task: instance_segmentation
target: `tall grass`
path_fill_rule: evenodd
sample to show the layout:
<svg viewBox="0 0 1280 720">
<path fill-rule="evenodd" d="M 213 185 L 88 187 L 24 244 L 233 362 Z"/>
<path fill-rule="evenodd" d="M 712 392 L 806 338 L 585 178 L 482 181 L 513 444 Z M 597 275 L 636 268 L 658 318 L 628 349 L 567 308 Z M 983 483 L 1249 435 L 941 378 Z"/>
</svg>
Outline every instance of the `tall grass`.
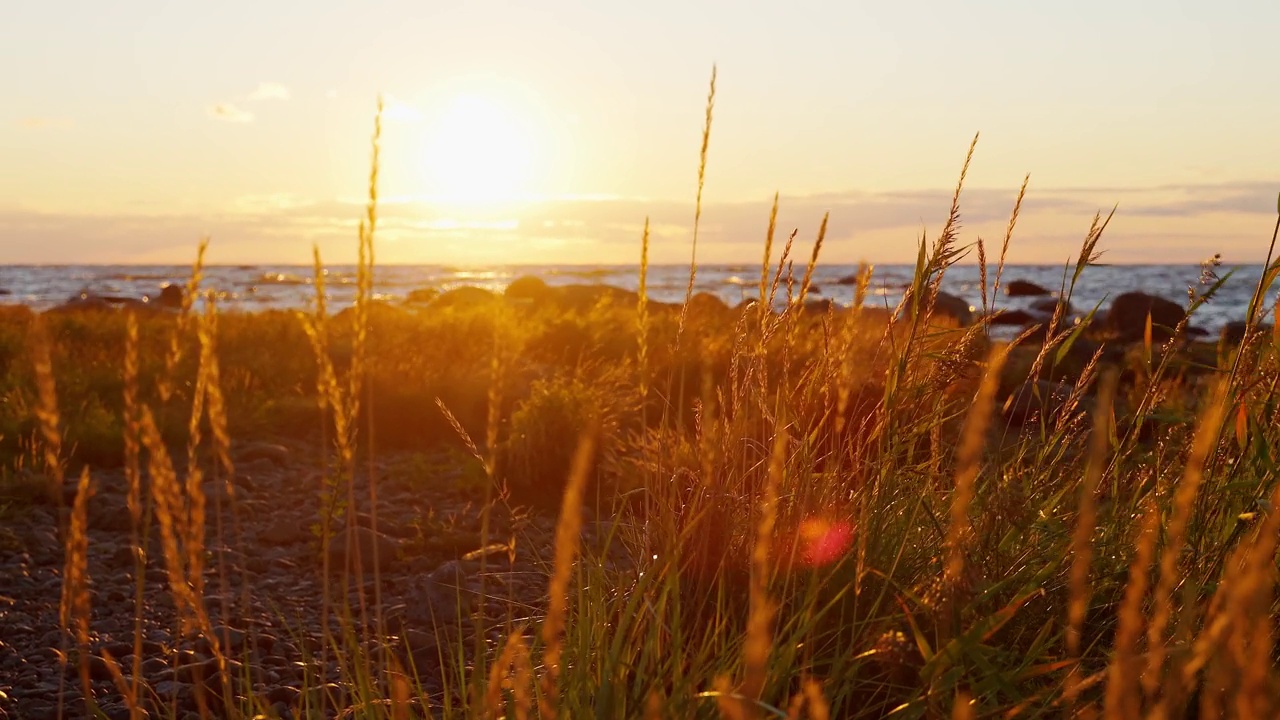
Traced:
<svg viewBox="0 0 1280 720">
<path fill-rule="evenodd" d="M 366 651 L 399 631 L 386 621 L 379 562 L 365 568 L 355 514 L 360 452 L 365 452 L 372 530 L 378 531 L 375 453 L 397 423 L 379 424 L 391 403 L 421 404 L 484 468 L 480 545 L 488 547 L 491 510 L 515 503 L 520 471 L 564 478 L 546 594 L 527 624 L 508 617 L 498 652 L 455 638 L 441 651 L 448 699 L 430 711 L 454 717 L 1037 717 L 1050 714 L 1111 717 L 1269 716 L 1275 709 L 1274 597 L 1280 492 L 1273 456 L 1280 439 L 1274 413 L 1280 366 L 1276 343 L 1258 334 L 1208 368 L 1186 364 L 1185 322 L 1163 349 L 1150 340 L 1118 362 L 1099 346 L 1088 322 L 1070 323 L 1066 312 L 1075 283 L 1094 261 L 1111 216 L 1096 215 L 1074 263 L 1065 267 L 1058 307 L 1042 332 L 996 343 L 985 319 L 962 327 L 938 306 L 948 268 L 973 251 L 981 265 L 983 314 L 993 312 L 1028 181 L 1019 189 L 995 266 L 988 275 L 985 243 L 962 244 L 962 192 L 978 137 L 965 156 L 946 221 L 933 243 L 922 234 L 914 276 L 901 305 L 886 312 L 865 306 L 875 269 L 860 266 L 851 308 L 816 313 L 804 308 L 827 229 L 826 215 L 797 283 L 792 233 L 775 259 L 778 196 L 769 215 L 755 309 L 707 317 L 649 302 L 649 223 L 641 239 L 640 290 L 634 304 L 557 315 L 503 305 L 405 316 L 383 314 L 373 300 L 381 119 L 375 121 L 368 203 L 359 231 L 357 297 L 351 324 L 329 315 L 322 260 L 315 251 L 315 307 L 299 317 L 220 318 L 211 300 L 196 314 L 202 260 L 197 259 L 181 313 L 148 345 L 151 327 L 131 315 L 122 326 L 121 436 L 137 581 L 134 665 L 127 674 L 106 657 L 133 717 L 177 711 L 141 679 L 144 551 L 156 531 L 181 637 L 206 636 L 218 661 L 218 682 L 198 686 L 201 716 L 254 717 L 270 709 L 235 692 L 240 673 L 254 674 L 252 651 L 235 659 L 229 640 L 215 637 L 205 601 L 208 509 L 201 452 L 208 445 L 224 489 L 213 501 L 213 525 L 222 548 L 224 496 L 233 533 L 239 535 L 231 435 L 245 417 L 227 383 L 256 388 L 302 387 L 319 423 L 318 574 L 323 587 L 321 660 L 336 659 L 350 693 L 298 702 L 295 715 L 408 718 L 427 713 L 423 678 L 392 655 Z M 64 346 L 41 318 L 25 329 L 32 360 L 27 397 L 53 501 L 63 501 L 65 420 L 54 381 Z M 63 626 L 74 630 L 82 676 L 88 673 L 87 506 L 92 487 L 86 470 L 67 519 Z M 312 360 L 304 375 L 284 356 L 250 372 L 225 361 L 255 335 L 244 327 L 309 341 Z M 1042 396 L 1032 421 L 1010 420 L 1016 393 L 1044 376 L 1064 378 L 1061 403 Z M 697 272 L 696 244 L 715 92 L 713 71 L 702 138 L 688 301 Z M 583 511 L 594 491 L 611 533 L 605 547 L 583 542 Z M 1249 318 L 1255 321 L 1280 264 L 1269 260 Z M 563 353 L 566 326 L 585 336 L 576 355 Z M 234 614 L 220 554 L 222 616 Z M 1187 304 L 1194 315 L 1221 282 Z M 172 421 L 178 401 L 190 406 L 186 423 Z M 459 376 L 476 383 L 471 397 L 457 391 Z M 412 386 L 405 368 L 436 380 Z"/>
</svg>

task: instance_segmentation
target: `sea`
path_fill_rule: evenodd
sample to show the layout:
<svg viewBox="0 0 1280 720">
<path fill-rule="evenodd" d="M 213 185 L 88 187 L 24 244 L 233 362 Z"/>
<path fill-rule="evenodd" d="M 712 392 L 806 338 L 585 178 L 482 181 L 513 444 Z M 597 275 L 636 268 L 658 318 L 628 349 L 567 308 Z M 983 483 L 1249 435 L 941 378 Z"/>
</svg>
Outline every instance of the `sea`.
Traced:
<svg viewBox="0 0 1280 720">
<path fill-rule="evenodd" d="M 191 271 L 187 266 L 46 265 L 42 266 L 0 266 L 0 303 L 25 305 L 40 311 L 89 295 L 154 300 L 165 284 L 185 282 Z M 441 291 L 468 285 L 500 292 L 514 279 L 532 274 L 552 285 L 603 284 L 631 290 L 639 288 L 638 266 L 514 265 L 463 268 L 427 265 L 387 265 L 375 267 L 375 297 L 393 303 L 405 301 L 414 291 L 434 288 Z M 215 292 L 220 310 L 251 312 L 269 309 L 307 309 L 315 305 L 314 272 L 310 266 L 245 265 L 205 267 L 203 287 Z M 1085 268 L 1070 296 L 1071 305 L 1082 314 L 1126 291 L 1142 291 L 1187 305 L 1189 289 L 1203 290 L 1204 270 L 1201 265 L 1096 265 Z M 1243 320 L 1264 268 L 1261 264 L 1212 268 L 1218 277 L 1230 276 L 1214 298 L 1196 313 L 1192 325 L 1215 334 L 1226 322 Z M 712 293 L 732 306 L 759 295 L 760 265 L 699 265 L 694 291 Z M 866 303 L 891 308 L 900 301 L 914 271 L 910 265 L 875 265 Z M 826 298 L 844 306 L 852 302 L 855 290 L 849 281 L 857 272 L 857 265 L 818 265 L 813 276 L 814 298 Z M 689 282 L 689 266 L 650 266 L 647 282 L 649 296 L 657 301 L 681 302 Z M 1005 267 L 1001 284 L 1023 279 L 1058 292 L 1070 279 L 1070 269 L 1059 265 L 1018 265 Z M 942 289 L 969 302 L 976 310 L 982 307 L 982 279 L 976 265 L 954 265 L 945 274 Z M 332 266 L 325 270 L 326 300 L 334 312 L 355 302 L 356 267 Z M 1040 298 L 1007 297 L 1002 289 L 993 306 L 1009 310 L 1027 309 Z M 1276 286 L 1267 291 L 1264 307 L 1269 315 L 1278 300 Z M 987 279 L 989 297 L 994 272 L 992 268 Z"/>
</svg>

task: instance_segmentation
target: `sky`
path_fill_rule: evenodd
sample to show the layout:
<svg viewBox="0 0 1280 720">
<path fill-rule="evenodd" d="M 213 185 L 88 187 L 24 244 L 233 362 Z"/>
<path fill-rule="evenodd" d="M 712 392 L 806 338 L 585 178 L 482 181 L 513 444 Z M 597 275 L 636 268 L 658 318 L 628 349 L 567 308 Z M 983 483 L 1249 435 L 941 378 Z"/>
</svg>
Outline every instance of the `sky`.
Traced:
<svg viewBox="0 0 1280 720">
<path fill-rule="evenodd" d="M 1279 2 L 1251 0 L 1211 3 L 1138 0 L 833 2 L 544 0 L 527 2 L 432 0 L 225 0 L 218 2 L 46 0 L 0 6 L 0 263 L 187 263 L 206 234 L 212 263 L 309 263 L 314 243 L 332 263 L 351 261 L 367 186 L 376 100 L 384 97 L 377 259 L 385 263 L 635 263 L 645 218 L 650 218 L 653 262 L 687 262 L 690 256 L 701 136 L 712 65 L 718 71 L 698 248 L 699 262 L 741 262 L 759 258 L 774 192 L 780 193 L 779 233 L 811 244 L 825 212 L 831 216 L 823 256 L 829 262 L 912 261 L 921 235 L 936 237 L 971 139 L 981 133 L 961 200 L 961 242 L 1000 245 L 1023 176 L 1031 178 L 1010 251 L 1010 262 L 1063 262 L 1074 255 L 1096 212 L 1118 211 L 1101 244 L 1111 262 L 1195 262 L 1220 251 L 1228 262 L 1260 261 L 1266 253 L 1280 189 Z"/>
</svg>

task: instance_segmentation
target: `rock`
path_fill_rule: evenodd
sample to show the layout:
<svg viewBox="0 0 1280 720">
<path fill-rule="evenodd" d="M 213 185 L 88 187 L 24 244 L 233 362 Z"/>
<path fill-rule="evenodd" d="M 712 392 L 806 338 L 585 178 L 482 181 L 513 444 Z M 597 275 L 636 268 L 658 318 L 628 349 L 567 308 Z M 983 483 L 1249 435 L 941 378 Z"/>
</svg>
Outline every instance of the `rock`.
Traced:
<svg viewBox="0 0 1280 720">
<path fill-rule="evenodd" d="M 503 295 L 509 299 L 539 303 L 544 302 L 553 296 L 554 292 L 542 279 L 535 276 L 522 276 L 510 282 Z"/>
<path fill-rule="evenodd" d="M 1023 280 L 1013 280 L 1005 286 L 1006 294 L 1011 297 L 1028 297 L 1052 295 L 1052 291 L 1037 284 Z"/>
<path fill-rule="evenodd" d="M 137 715 L 135 716 L 130 709 L 125 703 L 107 703 L 100 706 L 100 709 L 104 717 L 108 720 L 132 720 L 135 718 L 148 719 L 150 714 L 143 708 L 137 708 Z"/>
<path fill-rule="evenodd" d="M 305 539 L 306 535 L 303 529 L 290 522 L 279 522 L 260 529 L 258 536 L 260 542 L 274 546 L 290 545 Z"/>
<path fill-rule="evenodd" d="M 282 703 L 288 706 L 292 706 L 300 695 L 300 691 L 296 688 L 286 685 L 282 685 L 270 689 L 266 694 L 266 700 L 271 704 Z"/>
<path fill-rule="evenodd" d="M 469 286 L 462 286 L 441 293 L 427 305 L 429 310 L 437 311 L 460 308 L 467 308 L 486 307 L 495 303 L 499 297 L 492 292 L 485 289 Z"/>
<path fill-rule="evenodd" d="M 990 316 L 988 322 L 993 325 L 1008 326 L 1026 326 L 1037 322 L 1038 318 L 1026 311 L 1019 309 L 999 311 Z"/>
<path fill-rule="evenodd" d="M 154 310 L 154 306 L 140 299 L 114 296 L 102 296 L 85 291 L 68 299 L 65 303 L 50 309 L 49 312 L 75 311 L 100 311 L 129 309 L 139 311 Z"/>
<path fill-rule="evenodd" d="M 968 302 L 957 296 L 943 292 L 939 292 L 935 301 L 934 310 L 935 316 L 944 316 L 952 318 L 962 327 L 970 326 L 973 320 L 973 310 Z"/>
<path fill-rule="evenodd" d="M 182 309 L 186 294 L 184 287 L 174 284 L 166 284 L 161 290 L 160 294 L 157 300 L 158 307 L 169 309 Z"/>
<path fill-rule="evenodd" d="M 1127 292 L 1116 297 L 1104 318 L 1102 325 L 1104 329 L 1124 340 L 1137 341 L 1144 337 L 1146 322 L 1149 313 L 1151 319 L 1153 340 L 1166 340 L 1172 337 L 1174 328 L 1185 319 L 1185 310 L 1178 304 L 1168 300 L 1142 292 Z"/>
<path fill-rule="evenodd" d="M 1221 344 L 1229 346 L 1237 346 L 1243 343 L 1248 329 L 1248 324 L 1244 321 L 1231 321 L 1224 326 L 1220 334 L 1219 341 Z M 1255 330 L 1255 334 L 1260 334 L 1266 336 L 1273 334 L 1273 327 L 1268 324 L 1262 324 Z"/>
<path fill-rule="evenodd" d="M 1028 307 L 1032 312 L 1039 313 L 1049 316 L 1056 312 L 1059 300 L 1055 298 L 1042 298 L 1031 303 Z M 1073 307 L 1068 304 L 1063 314 L 1069 316 L 1075 312 Z"/>
<path fill-rule="evenodd" d="M 838 311 L 843 308 L 836 302 L 828 298 L 821 298 L 817 299 L 807 299 L 803 306 L 804 312 L 818 315 L 825 314 L 830 311 L 834 310 Z"/>
<path fill-rule="evenodd" d="M 224 626 L 212 627 L 212 632 L 223 652 L 233 651 L 238 651 L 243 647 L 245 639 L 245 632 Z M 212 642 L 207 638 L 201 638 L 197 646 L 201 649 L 212 649 Z"/>
<path fill-rule="evenodd" d="M 375 566 L 380 571 L 388 571 L 398 558 L 400 542 L 382 533 L 376 533 L 368 528 L 357 526 L 335 534 L 330 542 L 329 551 L 331 566 L 335 572 L 339 572 L 346 566 L 348 559 L 348 544 L 356 549 L 361 567 L 365 573 L 374 571 Z"/>
<path fill-rule="evenodd" d="M 722 318 L 728 315 L 730 309 L 726 303 L 716 295 L 705 292 L 699 292 L 691 296 L 688 302 L 687 313 L 691 318 L 714 320 Z"/>
<path fill-rule="evenodd" d="M 289 461 L 290 451 L 282 445 L 263 442 L 254 442 L 242 446 L 237 455 L 238 461 L 249 463 L 264 460 L 277 465 L 284 465 Z"/>
<path fill-rule="evenodd" d="M 564 286 L 558 289 L 557 301 L 563 310 L 583 313 L 588 312 L 599 305 L 618 305 L 637 306 L 639 297 L 637 293 L 606 285 L 587 285 L 577 284 Z"/>
<path fill-rule="evenodd" d="M 405 299 L 405 304 L 427 304 L 435 300 L 441 294 L 437 288 L 418 288 L 409 292 Z"/>
</svg>

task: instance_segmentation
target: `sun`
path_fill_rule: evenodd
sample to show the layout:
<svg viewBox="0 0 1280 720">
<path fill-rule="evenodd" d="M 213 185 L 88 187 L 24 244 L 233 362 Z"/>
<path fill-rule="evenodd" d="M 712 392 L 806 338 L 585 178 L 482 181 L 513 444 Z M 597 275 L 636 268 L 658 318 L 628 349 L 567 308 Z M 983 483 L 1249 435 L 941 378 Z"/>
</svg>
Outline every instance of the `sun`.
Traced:
<svg viewBox="0 0 1280 720">
<path fill-rule="evenodd" d="M 529 119 L 499 97 L 478 93 L 454 96 L 429 123 L 423 166 L 428 194 L 450 202 L 464 204 L 488 204 L 519 199 L 530 194 L 536 144 Z"/>
</svg>

